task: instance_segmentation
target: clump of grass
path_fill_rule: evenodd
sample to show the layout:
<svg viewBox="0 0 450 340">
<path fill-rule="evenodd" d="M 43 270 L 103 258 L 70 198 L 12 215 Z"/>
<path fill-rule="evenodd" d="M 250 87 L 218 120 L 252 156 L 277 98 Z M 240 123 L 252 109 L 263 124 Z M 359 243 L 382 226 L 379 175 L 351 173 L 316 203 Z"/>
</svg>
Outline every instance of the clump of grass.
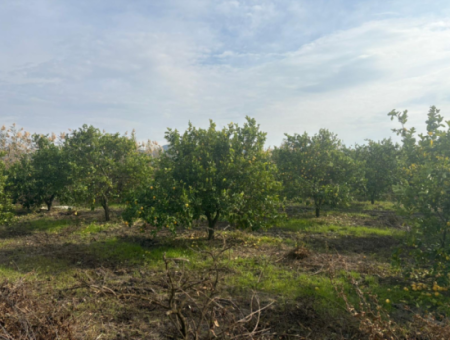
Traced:
<svg viewBox="0 0 450 340">
<path fill-rule="evenodd" d="M 126 262 L 130 264 L 140 264 L 147 263 L 153 265 L 158 264 L 158 265 L 162 264 L 162 258 L 165 253 L 171 257 L 183 257 L 188 259 L 193 257 L 193 252 L 185 247 L 179 247 L 168 245 L 160 246 L 150 249 L 145 248 L 138 244 L 130 242 L 123 241 L 115 237 L 104 242 L 92 244 L 90 251 L 94 253 L 99 259 L 117 263 L 121 263 Z"/>
<path fill-rule="evenodd" d="M 227 231 L 223 232 L 223 235 L 232 240 L 250 244 L 259 245 L 269 245 L 278 246 L 289 241 L 280 237 L 269 235 L 265 235 L 249 233 L 244 231 L 237 230 L 235 231 Z"/>
<path fill-rule="evenodd" d="M 305 218 L 290 218 L 290 219 L 280 222 L 277 226 L 277 227 L 290 230 L 293 231 L 304 231 L 308 229 L 308 228 L 320 226 L 328 224 L 327 223 L 327 222 L 321 219 Z"/>
<path fill-rule="evenodd" d="M 372 219 L 374 218 L 373 216 L 366 213 L 360 212 L 355 212 L 337 211 L 331 211 L 327 213 L 327 216 L 335 216 L 351 218 L 352 217 L 356 217 L 368 219 Z"/>
<path fill-rule="evenodd" d="M 29 256 L 19 257 L 8 264 L 0 265 L 0 277 L 10 278 L 9 279 L 21 277 L 22 276 L 33 272 L 37 275 L 42 277 L 46 277 L 50 275 L 54 275 L 59 273 L 66 272 L 70 268 L 67 263 L 67 262 L 63 260 L 42 255 L 36 255 L 34 256 Z"/>
<path fill-rule="evenodd" d="M 145 250 L 139 245 L 127 242 L 121 241 L 114 237 L 103 242 L 96 243 L 92 245 L 90 251 L 94 253 L 99 259 L 112 261 L 115 262 L 122 262 L 126 261 L 135 262 L 142 262 L 143 258 L 145 258 Z"/>
<path fill-rule="evenodd" d="M 335 315 L 339 314 L 343 307 L 343 303 L 335 292 L 331 281 L 327 276 L 319 275 L 313 276 L 306 273 L 298 273 L 289 268 L 277 266 L 265 260 L 251 258 L 249 259 L 237 258 L 226 263 L 236 274 L 227 278 L 227 284 L 233 287 L 234 290 L 243 291 L 257 290 L 272 295 L 277 295 L 281 301 L 290 301 L 302 298 L 308 298 L 312 297 L 316 302 L 315 310 L 319 312 L 330 312 Z M 339 283 L 351 291 L 349 286 L 343 277 L 338 278 Z M 356 300 L 356 295 L 350 298 Z"/>
<path fill-rule="evenodd" d="M 394 211 L 396 208 L 395 203 L 391 201 L 376 201 L 375 204 L 371 204 L 371 202 L 367 201 L 366 202 L 362 202 L 364 203 L 361 208 L 365 210 L 389 210 Z"/>
<path fill-rule="evenodd" d="M 66 219 L 59 219 L 43 218 L 41 219 L 37 219 L 31 220 L 23 225 L 23 228 L 29 231 L 35 231 L 44 232 L 55 233 L 73 224 L 73 221 Z"/>
<path fill-rule="evenodd" d="M 99 233 L 105 231 L 111 227 L 112 227 L 112 225 L 107 223 L 101 224 L 94 222 L 92 223 L 91 223 L 82 227 L 77 233 L 82 235 L 93 234 Z"/>
<path fill-rule="evenodd" d="M 153 264 L 163 264 L 163 258 L 165 253 L 167 257 L 174 258 L 184 258 L 190 260 L 192 262 L 196 262 L 195 260 L 199 259 L 199 255 L 193 251 L 187 248 L 182 247 L 162 246 L 163 247 L 158 247 L 154 249 L 146 251 L 146 258 L 148 263 Z"/>
<path fill-rule="evenodd" d="M 342 236 L 365 236 L 369 235 L 386 236 L 402 236 L 404 232 L 390 228 L 380 228 L 361 226 L 347 226 L 328 224 L 322 221 L 318 222 L 311 222 L 310 220 L 302 219 L 291 219 L 280 224 L 279 227 L 285 229 L 292 231 L 301 231 L 307 233 L 333 233 Z"/>
<path fill-rule="evenodd" d="M 21 277 L 21 273 L 20 273 L 9 266 L 4 265 L 0 265 L 0 277 L 4 279 L 15 280 Z"/>
</svg>

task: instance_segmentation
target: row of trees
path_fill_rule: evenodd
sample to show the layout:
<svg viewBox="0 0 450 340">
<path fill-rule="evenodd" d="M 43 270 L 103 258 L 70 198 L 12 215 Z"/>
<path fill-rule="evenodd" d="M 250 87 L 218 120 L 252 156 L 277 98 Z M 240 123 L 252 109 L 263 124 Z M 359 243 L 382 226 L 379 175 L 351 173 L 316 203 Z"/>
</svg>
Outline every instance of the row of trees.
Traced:
<svg viewBox="0 0 450 340">
<path fill-rule="evenodd" d="M 238 226 L 255 229 L 272 224 L 281 215 L 283 199 L 300 200 L 313 205 L 318 217 L 323 206 L 345 205 L 355 198 L 371 199 L 372 203 L 384 195 L 394 193 L 404 208 L 435 218 L 432 225 L 440 225 L 441 245 L 447 244 L 447 213 L 443 210 L 449 196 L 446 191 L 448 162 L 449 131 L 442 130 L 443 120 L 436 108 L 431 107 L 427 122 L 428 134 L 415 137 L 415 129 L 406 129 L 407 113 L 391 112 L 390 117 L 398 119 L 402 126 L 397 132 L 402 138 L 402 146 L 395 144 L 389 139 L 346 148 L 336 135 L 326 130 L 321 130 L 315 135 L 287 135 L 283 144 L 273 150 L 264 150 L 266 136 L 253 119 L 248 118 L 244 125 L 231 124 L 219 130 L 212 121 L 208 129 L 198 129 L 191 125 L 183 134 L 170 129 L 165 133 L 169 146 L 167 152 L 144 152 L 133 136 L 106 133 L 87 125 L 66 135 L 56 136 L 31 135 L 17 130 L 3 128 L 0 132 L 1 148 L 9 153 L 3 155 L 6 166 L 3 196 L 9 195 L 13 202 L 30 209 L 46 204 L 49 211 L 55 198 L 64 203 L 90 207 L 103 206 L 106 220 L 110 218 L 110 203 L 127 203 L 123 218 L 130 223 L 139 218 L 154 226 L 174 229 L 179 225 L 189 226 L 194 221 L 203 217 L 208 221 L 211 239 L 218 220 L 226 220 Z M 440 170 L 440 182 L 433 174 Z M 429 196 L 433 188 L 435 196 Z"/>
<path fill-rule="evenodd" d="M 336 135 L 326 130 L 320 130 L 317 135 L 288 135 L 282 146 L 273 150 L 264 150 L 265 135 L 253 119 L 248 118 L 243 128 L 234 123 L 218 131 L 212 121 L 208 129 L 197 129 L 191 125 L 184 134 L 169 129 L 165 136 L 170 146 L 167 152 L 142 152 L 134 137 L 103 133 L 91 126 L 85 126 L 68 134 L 44 136 L 18 131 L 14 126 L 10 129 L 2 128 L 0 135 L 7 171 L 6 190 L 14 203 L 18 203 L 28 209 L 40 208 L 44 203 L 50 211 L 55 198 L 66 204 L 92 207 L 102 206 L 105 212 L 105 219 L 110 220 L 110 202 L 130 202 L 124 216 L 131 222 L 135 218 L 141 218 L 154 226 L 174 228 L 178 224 L 188 225 L 201 216 L 206 216 L 212 238 L 215 223 L 221 218 L 243 227 L 257 228 L 273 223 L 273 219 L 278 217 L 281 205 L 280 195 L 289 199 L 313 201 L 317 217 L 324 205 L 336 206 L 346 204 L 356 195 L 368 194 L 372 201 L 388 190 L 393 181 L 399 148 L 389 140 L 346 149 Z"/>
<path fill-rule="evenodd" d="M 81 206 L 95 207 L 100 205 L 104 209 L 106 221 L 110 219 L 110 202 L 118 202 L 122 196 L 139 186 L 144 185 L 148 182 L 151 176 L 151 156 L 146 153 L 140 152 L 134 137 L 129 138 L 118 134 L 110 134 L 102 132 L 94 127 L 85 125 L 81 128 L 59 139 L 51 136 L 33 135 L 30 152 L 25 152 L 16 157 L 16 161 L 11 163 L 6 171 L 6 178 L 5 189 L 14 203 L 18 203 L 27 209 L 40 208 L 44 203 L 50 211 L 55 198 L 64 203 Z"/>
</svg>

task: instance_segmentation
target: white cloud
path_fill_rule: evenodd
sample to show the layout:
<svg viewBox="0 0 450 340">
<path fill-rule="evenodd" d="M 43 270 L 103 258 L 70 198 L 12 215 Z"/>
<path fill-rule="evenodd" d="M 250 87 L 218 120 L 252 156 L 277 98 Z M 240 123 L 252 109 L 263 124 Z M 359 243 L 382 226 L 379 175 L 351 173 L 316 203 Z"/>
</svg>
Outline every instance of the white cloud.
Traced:
<svg viewBox="0 0 450 340">
<path fill-rule="evenodd" d="M 161 141 L 166 127 L 185 128 L 189 119 L 196 125 L 206 126 L 210 117 L 222 125 L 231 121 L 242 122 L 246 114 L 255 117 L 269 134 L 269 143 L 277 145 L 281 142 L 284 132 L 315 132 L 320 128 L 327 128 L 339 134 L 347 143 L 362 142 L 364 138 L 376 139 L 391 136 L 390 127 L 394 126 L 385 115 L 392 109 L 410 109 L 413 124 L 422 126 L 429 105 L 441 107 L 444 115 L 450 111 L 450 21 L 437 15 L 423 13 L 400 16 L 406 2 L 397 1 L 390 11 L 374 2 L 368 2 L 366 7 L 349 5 L 344 0 L 326 8 L 325 2 L 288 1 L 221 1 L 213 4 L 207 1 L 156 1 L 153 8 L 140 1 L 130 2 L 125 11 L 120 2 L 114 2 L 108 15 L 102 15 L 102 6 L 83 2 L 72 7 L 52 7 L 53 3 L 40 0 L 37 13 L 17 5 L 8 10 L 17 14 L 17 19 L 9 19 L 4 28 L 20 23 L 25 26 L 7 38 L 0 38 L 0 43 L 7 41 L 11 49 L 0 55 L 0 109 L 8 123 L 13 116 L 19 124 L 33 131 L 46 132 L 71 128 L 87 123 L 114 131 L 125 131 L 135 127 L 140 138 L 150 137 Z M 35 19 L 36 27 L 27 27 Z M 369 14 L 374 8 L 378 14 Z"/>
</svg>

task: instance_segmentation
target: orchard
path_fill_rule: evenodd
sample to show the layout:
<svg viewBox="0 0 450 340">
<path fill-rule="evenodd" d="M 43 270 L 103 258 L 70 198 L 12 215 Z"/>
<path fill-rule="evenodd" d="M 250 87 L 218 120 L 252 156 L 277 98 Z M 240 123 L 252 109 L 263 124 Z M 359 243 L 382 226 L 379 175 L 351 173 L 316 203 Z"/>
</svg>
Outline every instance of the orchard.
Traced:
<svg viewBox="0 0 450 340">
<path fill-rule="evenodd" d="M 138 141 L 135 134 L 110 133 L 88 125 L 57 135 L 32 134 L 14 125 L 0 128 L 0 278 L 0 327 L 7 339 L 43 334 L 39 339 L 76 338 L 163 338 L 204 339 L 211 338 L 282 339 L 315 337 L 326 339 L 342 334 L 342 338 L 381 339 L 412 338 L 450 338 L 450 125 L 433 105 L 428 112 L 425 133 L 421 134 L 408 123 L 408 112 L 391 111 L 388 116 L 400 125 L 392 131 L 400 139 L 367 140 L 362 145 L 346 146 L 332 131 L 321 129 L 313 134 L 305 132 L 286 134 L 279 147 L 265 148 L 266 134 L 253 118 L 247 117 L 243 124 L 230 123 L 220 128 L 211 120 L 207 128 L 199 128 L 189 123 L 185 131 L 167 128 L 164 148 L 151 141 Z"/>
</svg>

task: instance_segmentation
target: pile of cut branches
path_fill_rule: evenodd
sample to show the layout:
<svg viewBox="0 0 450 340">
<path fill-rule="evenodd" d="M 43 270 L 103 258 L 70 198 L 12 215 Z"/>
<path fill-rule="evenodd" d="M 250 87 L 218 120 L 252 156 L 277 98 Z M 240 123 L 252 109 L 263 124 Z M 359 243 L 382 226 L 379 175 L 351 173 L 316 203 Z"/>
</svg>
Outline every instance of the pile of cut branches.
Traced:
<svg viewBox="0 0 450 340">
<path fill-rule="evenodd" d="M 8 280 L 4 280 L 0 285 L 0 339 L 5 340 L 32 340 L 74 339 L 73 330 L 74 320 L 68 307 L 57 301 L 48 299 L 41 296 L 33 296 L 27 288 L 27 284 L 22 279 L 14 283 Z"/>
</svg>

